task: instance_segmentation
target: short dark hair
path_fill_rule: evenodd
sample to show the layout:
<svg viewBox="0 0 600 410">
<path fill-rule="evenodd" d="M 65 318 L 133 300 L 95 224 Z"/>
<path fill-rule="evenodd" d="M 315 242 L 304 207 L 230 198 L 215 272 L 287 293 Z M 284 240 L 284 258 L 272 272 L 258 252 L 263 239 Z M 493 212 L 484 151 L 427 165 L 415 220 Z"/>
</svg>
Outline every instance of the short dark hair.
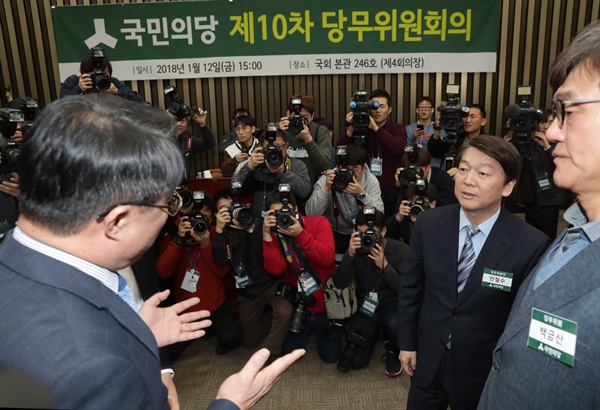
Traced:
<svg viewBox="0 0 600 410">
<path fill-rule="evenodd" d="M 433 100 L 428 96 L 423 96 L 418 99 L 417 100 L 417 107 L 421 102 L 425 101 L 429 102 L 432 106 L 433 107 L 435 107 Z"/>
<path fill-rule="evenodd" d="M 288 100 L 288 109 L 290 112 L 293 111 L 292 102 L 293 99 L 297 99 L 297 98 L 301 99 L 302 105 L 303 108 L 310 114 L 314 114 L 316 107 L 315 101 L 313 96 L 312 95 L 302 94 L 297 94 L 293 96 Z"/>
<path fill-rule="evenodd" d="M 386 98 L 388 107 L 392 106 L 391 96 L 390 95 L 386 90 L 382 89 L 375 89 L 377 90 L 373 90 L 369 95 L 370 100 L 374 98 Z"/>
<path fill-rule="evenodd" d="M 93 72 L 96 68 L 93 62 L 91 49 L 83 58 L 80 64 L 80 73 L 83 74 Z M 102 60 L 102 63 L 100 69 L 103 71 L 108 68 L 108 72 L 112 77 L 112 66 L 105 54 Z"/>
<path fill-rule="evenodd" d="M 216 192 L 212 199 L 212 202 L 213 212 L 217 213 L 219 210 L 217 207 L 220 200 L 225 198 L 227 199 L 231 199 L 231 193 L 229 188 L 225 188 Z"/>
<path fill-rule="evenodd" d="M 241 115 L 246 115 L 251 116 L 251 112 L 247 109 L 242 107 L 234 109 L 231 114 L 231 119 L 232 121 L 237 117 Z"/>
<path fill-rule="evenodd" d="M 487 114 L 485 108 L 481 105 L 476 103 L 472 103 L 474 104 L 469 105 L 469 109 L 474 108 L 475 108 L 479 110 L 482 118 L 487 118 Z"/>
<path fill-rule="evenodd" d="M 368 164 L 369 160 L 368 153 L 361 147 L 357 145 L 351 144 L 346 147 L 347 159 L 347 165 L 352 166 L 363 165 Z"/>
<path fill-rule="evenodd" d="M 66 235 L 78 233 L 101 213 L 120 203 L 136 203 L 153 204 L 171 193 L 180 182 L 184 171 L 184 162 L 182 154 L 176 144 L 177 130 L 174 123 L 165 111 L 104 94 L 100 93 L 94 95 L 76 96 L 55 101 L 41 111 L 23 144 L 19 167 L 20 181 L 20 210 L 21 214 L 58 235 Z"/>
<path fill-rule="evenodd" d="M 564 82 L 573 69 L 579 66 L 588 70 L 589 74 L 595 71 L 600 71 L 600 20 L 587 24 L 584 28 L 562 52 L 558 56 L 555 60 L 549 72 L 549 83 L 554 90 L 558 89 Z"/>
<path fill-rule="evenodd" d="M 277 132 L 276 133 L 276 137 L 279 137 L 283 139 L 285 143 L 289 143 L 291 139 L 287 136 L 286 132 L 278 128 Z M 267 131 L 265 130 L 260 136 L 259 141 L 260 145 L 264 145 L 263 144 L 267 139 Z"/>
<path fill-rule="evenodd" d="M 437 201 L 438 196 L 437 193 L 437 189 L 434 184 L 429 182 L 427 185 L 426 191 L 425 195 L 429 201 L 430 202 Z M 416 191 L 416 189 L 414 184 L 410 184 L 407 188 L 405 192 L 405 199 L 409 200 L 413 199 L 411 198 L 416 195 L 415 189 Z"/>
<path fill-rule="evenodd" d="M 518 180 L 521 167 L 521 160 L 520 155 L 515 146 L 501 138 L 489 135 L 481 135 L 464 141 L 459 150 L 456 156 L 456 163 L 460 163 L 465 151 L 469 148 L 474 148 L 497 161 L 501 165 L 505 175 L 505 184 L 514 180 Z"/>
<path fill-rule="evenodd" d="M 549 117 L 552 115 L 553 115 L 553 111 L 550 109 L 544 109 L 542 112 L 539 122 L 548 122 Z"/>
<path fill-rule="evenodd" d="M 248 115 L 240 115 L 233 119 L 233 126 L 236 127 L 239 125 L 253 127 L 251 126 L 256 126 L 256 121 L 252 116 Z"/>
<path fill-rule="evenodd" d="M 374 224 L 379 230 L 383 230 L 385 226 L 386 219 L 384 213 L 378 210 L 375 210 L 375 217 Z M 367 225 L 367 219 L 364 213 L 364 209 L 361 209 L 358 214 L 355 221 L 355 226 L 363 225 Z"/>
<path fill-rule="evenodd" d="M 431 163 L 431 154 L 426 150 L 417 146 L 416 150 L 417 152 L 417 157 L 416 164 L 420 167 L 428 167 Z M 402 166 L 406 167 L 411 164 L 407 153 L 404 153 L 401 160 Z"/>
<path fill-rule="evenodd" d="M 275 190 L 270 192 L 267 196 L 265 204 L 266 204 L 266 208 L 269 209 L 272 204 L 275 204 L 282 203 L 282 198 L 281 193 L 277 190 Z M 292 207 L 296 207 L 297 206 L 297 202 L 295 197 L 293 193 L 291 191 L 289 194 L 289 204 L 293 205 L 292 206 Z"/>
</svg>

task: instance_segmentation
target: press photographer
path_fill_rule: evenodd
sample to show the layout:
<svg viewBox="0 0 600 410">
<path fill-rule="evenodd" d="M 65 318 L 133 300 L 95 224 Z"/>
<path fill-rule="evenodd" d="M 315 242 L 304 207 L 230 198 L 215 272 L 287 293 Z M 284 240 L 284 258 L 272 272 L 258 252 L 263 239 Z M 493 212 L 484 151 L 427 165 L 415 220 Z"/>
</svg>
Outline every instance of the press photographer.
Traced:
<svg viewBox="0 0 600 410">
<path fill-rule="evenodd" d="M 2 212 L 0 215 L 0 243 L 8 231 L 15 226 L 19 213 L 18 207 L 19 187 L 19 176 L 17 172 L 17 167 L 21 153 L 21 149 L 22 133 L 21 128 L 25 118 L 24 114 L 21 110 L 10 108 L 2 108 L 0 111 L 0 201 L 2 205 Z"/>
<path fill-rule="evenodd" d="M 283 342 L 282 354 L 306 347 L 310 334 L 314 332 L 318 355 L 324 362 L 333 363 L 339 359 L 342 349 L 341 332 L 329 328 L 322 286 L 335 272 L 335 250 L 332 230 L 326 218 L 322 216 L 306 216 L 299 214 L 296 200 L 288 185 L 280 183 L 279 190 L 271 192 L 267 199 L 268 210 L 263 225 L 263 253 L 266 271 L 275 276 L 283 275 L 283 282 L 280 294 L 288 297 L 294 306 L 289 333 Z"/>
<path fill-rule="evenodd" d="M 238 166 L 248 160 L 251 154 L 259 145 L 259 141 L 254 135 L 256 128 L 256 121 L 251 115 L 241 115 L 233 118 L 233 123 L 236 140 L 224 149 L 223 159 L 221 167 L 224 176 L 236 176 Z"/>
<path fill-rule="evenodd" d="M 392 100 L 388 92 L 382 89 L 378 89 L 371 92 L 365 100 L 373 102 L 364 104 L 355 104 L 360 110 L 359 116 L 354 120 L 355 113 L 351 110 L 346 116 L 346 130 L 339 138 L 337 145 L 345 145 L 356 144 L 357 140 L 361 142 L 369 157 L 368 165 L 371 172 L 379 180 L 382 192 L 387 193 L 393 184 L 393 173 L 400 165 L 400 159 L 407 140 L 407 135 L 404 126 L 390 120 L 390 115 L 392 111 Z M 364 90 L 355 98 L 364 99 Z M 359 134 L 354 133 L 358 122 Z M 363 129 L 366 131 L 363 139 L 361 135 Z M 359 138 L 354 138 L 355 134 Z"/>
<path fill-rule="evenodd" d="M 386 238 L 385 217 L 383 213 L 372 208 L 366 208 L 360 211 L 356 219 L 356 231 L 352 235 L 348 248 L 333 276 L 335 286 L 341 288 L 348 286 L 354 277 L 356 285 L 356 292 L 359 309 L 351 318 L 346 336 L 347 342 L 338 365 L 339 370 L 346 372 L 351 368 L 359 369 L 368 365 L 372 357 L 377 344 L 383 333 L 385 352 L 385 374 L 390 377 L 397 377 L 403 371 L 398 358 L 399 351 L 396 344 L 397 321 L 397 291 L 399 287 L 401 266 L 408 252 L 408 246 L 393 239 Z"/>
</svg>

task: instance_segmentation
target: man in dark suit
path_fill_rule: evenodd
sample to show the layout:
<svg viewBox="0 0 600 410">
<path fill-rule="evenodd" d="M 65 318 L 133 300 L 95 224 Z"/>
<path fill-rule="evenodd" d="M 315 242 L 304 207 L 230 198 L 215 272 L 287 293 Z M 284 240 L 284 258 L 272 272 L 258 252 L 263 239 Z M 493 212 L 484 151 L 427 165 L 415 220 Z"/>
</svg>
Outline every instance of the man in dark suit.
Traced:
<svg viewBox="0 0 600 410">
<path fill-rule="evenodd" d="M 202 336 L 210 321 L 196 321 L 207 316 L 205 312 L 179 314 L 199 301 L 194 298 L 163 309 L 157 305 L 168 296 L 168 290 L 154 295 L 137 311 L 132 293 L 116 271 L 132 265 L 151 246 L 169 214 L 174 215 L 181 206 L 181 197 L 173 191 L 182 176 L 184 161 L 175 143 L 176 129 L 165 112 L 101 94 L 66 98 L 49 104 L 41 113 L 23 145 L 20 161 L 20 215 L 18 226 L 10 232 L 0 247 L 0 357 L 0 366 L 11 367 L 35 379 L 50 390 L 57 408 L 87 408 L 168 409 L 167 391 L 161 382 L 158 347 Z M 262 397 L 281 373 L 304 352 L 298 350 L 261 371 L 269 352 L 259 350 L 241 372 L 225 380 L 211 409 L 246 408 Z"/>
<path fill-rule="evenodd" d="M 548 140 L 557 144 L 553 152 L 556 168 L 553 178 L 556 186 L 570 190 L 577 195 L 577 201 L 565 212 L 564 217 L 570 225 L 553 243 L 519 291 L 504 331 L 493 352 L 493 364 L 479 404 L 480 409 L 600 409 L 600 367 L 598 363 L 600 348 L 600 277 L 599 273 L 600 257 L 600 21 L 588 25 L 557 58 L 549 72 L 549 81 L 555 92 L 555 119 L 546 133 Z"/>
<path fill-rule="evenodd" d="M 491 136 L 481 136 L 464 142 L 457 156 L 458 170 L 455 179 L 455 193 L 460 205 L 450 205 L 433 209 L 422 214 L 415 223 L 408 259 L 400 281 L 398 338 L 403 369 L 412 377 L 407 409 L 446 409 L 449 403 L 453 410 L 476 408 L 491 362 L 491 352 L 503 329 L 517 290 L 546 248 L 549 239 L 502 207 L 502 199 L 511 193 L 520 170 L 520 158 L 516 149 L 504 140 Z"/>
</svg>

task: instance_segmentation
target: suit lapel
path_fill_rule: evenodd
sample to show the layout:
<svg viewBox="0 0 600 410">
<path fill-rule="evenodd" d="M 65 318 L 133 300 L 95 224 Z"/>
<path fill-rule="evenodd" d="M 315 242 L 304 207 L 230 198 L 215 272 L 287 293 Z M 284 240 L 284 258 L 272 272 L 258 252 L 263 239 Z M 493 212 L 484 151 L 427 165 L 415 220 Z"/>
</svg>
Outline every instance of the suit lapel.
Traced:
<svg viewBox="0 0 600 410">
<path fill-rule="evenodd" d="M 445 215 L 443 219 L 443 224 L 440 228 L 440 232 L 449 232 L 448 238 L 443 235 L 439 235 L 440 245 L 438 248 L 440 252 L 440 261 L 443 266 L 449 266 L 442 270 L 447 273 L 446 279 L 450 299 L 454 305 L 457 300 L 457 258 L 459 245 L 458 240 L 459 218 L 460 206 L 455 205 L 453 210 Z"/>
<path fill-rule="evenodd" d="M 600 240 L 596 240 L 582 251 L 535 290 L 533 290 L 533 283 L 537 269 L 528 277 L 521 287 L 514 305 L 505 330 L 498 343 L 497 348 L 509 341 L 518 333 L 529 326 L 533 307 L 552 313 L 584 294 L 600 287 L 600 277 L 597 273 L 597 268 L 600 264 Z M 546 254 L 540 259 L 540 263 L 545 260 Z"/>
</svg>

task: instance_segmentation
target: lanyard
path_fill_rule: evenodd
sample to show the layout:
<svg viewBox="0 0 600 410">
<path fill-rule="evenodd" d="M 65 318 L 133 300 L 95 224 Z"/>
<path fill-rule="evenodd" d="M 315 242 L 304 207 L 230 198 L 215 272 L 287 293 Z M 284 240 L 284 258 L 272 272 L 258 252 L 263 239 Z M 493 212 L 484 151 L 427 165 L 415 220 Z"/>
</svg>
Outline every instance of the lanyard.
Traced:
<svg viewBox="0 0 600 410">
<path fill-rule="evenodd" d="M 195 264 L 192 259 L 191 248 L 190 246 L 187 246 L 187 249 L 188 259 L 190 263 L 190 268 L 192 268 L 196 270 L 196 271 L 200 271 L 197 268 L 198 262 L 201 255 L 201 249 L 198 249 L 198 255 L 197 253 Z"/>
</svg>

